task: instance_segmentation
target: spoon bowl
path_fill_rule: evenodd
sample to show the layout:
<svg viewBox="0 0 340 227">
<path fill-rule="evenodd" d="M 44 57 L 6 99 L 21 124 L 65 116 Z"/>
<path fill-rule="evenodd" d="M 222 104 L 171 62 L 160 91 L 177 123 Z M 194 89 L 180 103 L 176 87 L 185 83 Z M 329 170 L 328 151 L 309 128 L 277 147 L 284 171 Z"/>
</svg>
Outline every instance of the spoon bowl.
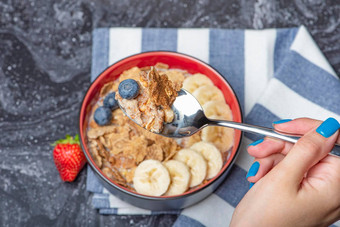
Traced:
<svg viewBox="0 0 340 227">
<path fill-rule="evenodd" d="M 175 100 L 172 106 L 171 106 L 175 116 L 173 122 L 164 124 L 164 127 L 162 131 L 155 134 L 160 134 L 160 135 L 172 138 L 178 138 L 187 137 L 192 135 L 199 131 L 201 128 L 205 126 L 204 123 L 208 123 L 208 120 L 204 114 L 202 107 L 199 103 L 190 93 L 183 89 L 178 92 L 178 95 Z M 127 116 L 133 121 L 138 124 L 133 117 L 132 119 L 126 112 L 124 108 L 119 104 L 120 107 L 126 116 Z"/>
</svg>

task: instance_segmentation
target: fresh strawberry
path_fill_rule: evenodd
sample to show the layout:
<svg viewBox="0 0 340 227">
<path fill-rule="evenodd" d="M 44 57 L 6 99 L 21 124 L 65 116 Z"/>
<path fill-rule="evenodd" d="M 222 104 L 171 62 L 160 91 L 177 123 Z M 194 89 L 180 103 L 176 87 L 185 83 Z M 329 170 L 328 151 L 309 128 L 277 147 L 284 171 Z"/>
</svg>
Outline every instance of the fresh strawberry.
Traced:
<svg viewBox="0 0 340 227">
<path fill-rule="evenodd" d="M 80 146 L 79 137 L 77 134 L 74 138 L 69 135 L 66 135 L 66 139 L 62 139 L 57 141 L 53 144 L 54 148 L 53 153 L 54 161 L 58 171 L 59 171 L 61 179 L 64 181 L 73 182 L 76 177 L 85 164 L 86 163 L 86 159 L 84 155 Z"/>
</svg>

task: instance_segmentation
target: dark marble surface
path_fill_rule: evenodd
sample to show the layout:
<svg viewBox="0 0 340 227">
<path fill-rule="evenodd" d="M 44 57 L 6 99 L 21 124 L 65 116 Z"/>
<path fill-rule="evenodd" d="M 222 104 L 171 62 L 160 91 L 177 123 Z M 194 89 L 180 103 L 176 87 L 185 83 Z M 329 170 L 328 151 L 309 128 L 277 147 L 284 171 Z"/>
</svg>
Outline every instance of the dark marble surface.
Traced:
<svg viewBox="0 0 340 227">
<path fill-rule="evenodd" d="M 307 27 L 335 70 L 340 76 L 340 1 L 308 0 L 280 1 L 264 0 L 218 0 L 214 1 L 202 0 L 194 1 L 172 0 L 144 1 L 73 0 L 48 1 L 44 0 L 0 0 L 0 191 L 0 226 L 128 226 L 170 226 L 176 219 L 176 215 L 144 216 L 101 216 L 91 206 L 91 195 L 85 190 L 86 170 L 84 169 L 74 183 L 62 183 L 53 162 L 51 143 L 68 133 L 73 134 L 77 133 L 78 110 L 83 96 L 90 83 L 91 43 L 91 33 L 94 28 L 110 26 L 155 27 L 204 27 L 227 28 L 248 28 L 291 27 L 303 24 Z"/>
</svg>

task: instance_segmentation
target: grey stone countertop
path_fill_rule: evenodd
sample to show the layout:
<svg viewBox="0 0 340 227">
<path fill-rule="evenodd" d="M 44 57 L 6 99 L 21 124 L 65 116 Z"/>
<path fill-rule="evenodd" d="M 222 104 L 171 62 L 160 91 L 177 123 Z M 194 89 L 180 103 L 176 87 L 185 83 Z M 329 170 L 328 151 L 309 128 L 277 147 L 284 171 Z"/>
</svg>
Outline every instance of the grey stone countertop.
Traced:
<svg viewBox="0 0 340 227">
<path fill-rule="evenodd" d="M 65 0 L 56 1 L 46 0 L 0 0 L 0 7 L 0 222 L 0 226 L 163 226 L 171 226 L 176 219 L 177 215 L 141 216 L 101 216 L 91 205 L 91 194 L 85 191 L 86 173 L 85 167 L 74 183 L 65 183 L 61 181 L 53 161 L 51 143 L 69 133 L 76 134 L 78 129 L 78 111 L 84 94 L 90 84 L 92 30 L 98 27 L 123 26 L 132 27 L 200 27 L 223 28 L 253 28 L 258 29 L 278 27 L 292 27 L 304 24 L 310 32 L 338 75 L 340 75 L 340 6 L 336 0 L 295 0 L 289 1 L 253 0 L 217 0 L 213 1 L 203 0 L 158 0 L 153 1 Z"/>
</svg>

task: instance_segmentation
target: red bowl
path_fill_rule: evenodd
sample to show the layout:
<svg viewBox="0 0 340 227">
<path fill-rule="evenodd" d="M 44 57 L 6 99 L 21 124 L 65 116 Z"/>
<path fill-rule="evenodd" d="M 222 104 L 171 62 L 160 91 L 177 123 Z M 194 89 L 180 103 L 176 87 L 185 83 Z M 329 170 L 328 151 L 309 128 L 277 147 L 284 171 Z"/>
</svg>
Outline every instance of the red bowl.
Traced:
<svg viewBox="0 0 340 227">
<path fill-rule="evenodd" d="M 159 196 L 159 197 L 143 195 L 130 190 L 116 183 L 104 175 L 100 168 L 97 167 L 91 155 L 87 146 L 88 142 L 86 137 L 87 123 L 93 106 L 98 99 L 101 88 L 106 83 L 117 79 L 122 72 L 135 66 L 142 67 L 154 65 L 159 62 L 168 64 L 170 68 L 182 69 L 187 71 L 192 74 L 197 73 L 202 73 L 209 77 L 213 82 L 222 92 L 228 105 L 230 106 L 233 116 L 233 120 L 237 122 L 242 122 L 242 114 L 239 102 L 232 88 L 224 77 L 213 68 L 207 64 L 193 57 L 175 52 L 159 51 L 152 51 L 138 54 L 128 57 L 117 62 L 105 69 L 90 86 L 84 97 L 80 110 L 79 125 L 79 130 L 82 148 L 88 162 L 97 176 L 103 184 L 109 191 L 123 200 L 142 208 L 153 210 L 168 210 L 181 209 L 196 203 L 211 194 L 221 183 L 227 175 L 238 154 L 238 150 L 242 136 L 242 131 L 235 130 L 234 144 L 229 157 L 219 173 L 205 184 L 201 186 L 186 192 L 180 195 L 172 196 Z"/>
</svg>

